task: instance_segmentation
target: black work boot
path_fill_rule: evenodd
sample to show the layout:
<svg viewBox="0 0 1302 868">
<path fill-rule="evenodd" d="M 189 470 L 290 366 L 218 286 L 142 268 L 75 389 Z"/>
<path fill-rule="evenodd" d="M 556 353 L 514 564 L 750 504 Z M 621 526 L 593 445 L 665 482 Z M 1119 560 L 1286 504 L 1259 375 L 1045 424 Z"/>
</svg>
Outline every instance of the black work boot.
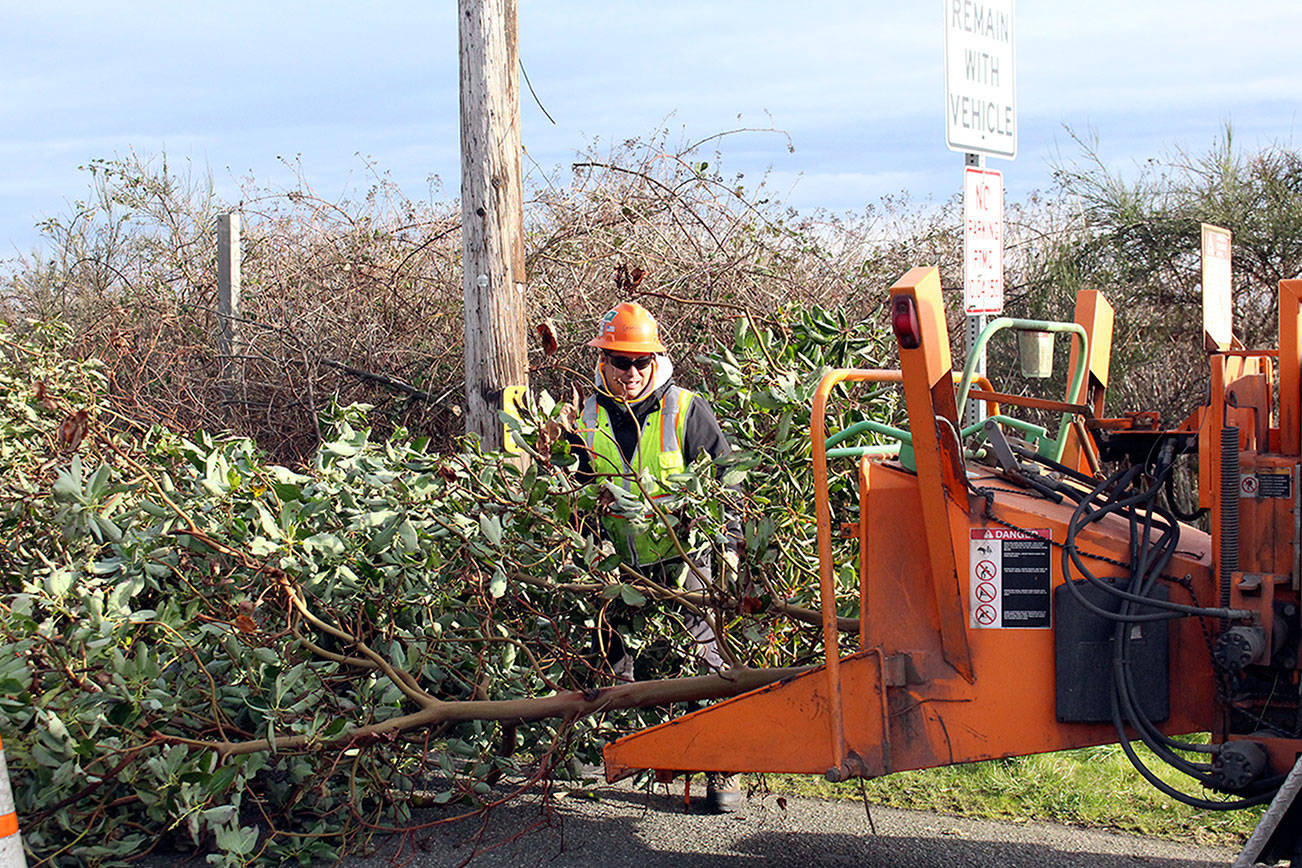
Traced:
<svg viewBox="0 0 1302 868">
<path fill-rule="evenodd" d="M 741 782 L 739 774 L 731 774 L 716 772 L 706 774 L 706 791 L 705 808 L 707 812 L 719 814 L 735 812 L 739 807 L 742 801 Z"/>
</svg>

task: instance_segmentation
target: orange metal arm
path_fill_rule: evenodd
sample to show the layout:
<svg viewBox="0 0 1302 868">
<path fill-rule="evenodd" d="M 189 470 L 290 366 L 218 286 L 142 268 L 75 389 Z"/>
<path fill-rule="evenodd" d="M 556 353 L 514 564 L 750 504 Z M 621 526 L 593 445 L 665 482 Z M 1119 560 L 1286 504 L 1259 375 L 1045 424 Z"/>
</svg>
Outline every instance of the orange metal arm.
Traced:
<svg viewBox="0 0 1302 868">
<path fill-rule="evenodd" d="M 1109 373 L 1114 317 L 1113 307 L 1098 290 L 1083 290 L 1078 292 L 1075 306 L 1074 321 L 1086 331 L 1088 352 L 1086 374 L 1076 395 L 1068 397 L 1068 401 L 1090 407 L 1092 417 L 1097 418 L 1103 415 Z M 1084 472 L 1095 474 L 1100 470 L 1096 443 L 1081 422 L 1079 415 L 1072 423 L 1074 437 L 1068 439 L 1061 461 Z M 1080 336 L 1073 335 L 1068 378 L 1070 382 L 1075 373 L 1077 364 L 1077 344 Z"/>
<path fill-rule="evenodd" d="M 1302 280 L 1280 280 L 1279 291 L 1279 412 L 1281 452 L 1286 455 L 1302 454 L 1302 403 L 1299 398 L 1302 393 Z"/>
<path fill-rule="evenodd" d="M 844 761 L 843 714 L 840 690 L 838 640 L 835 593 L 835 574 L 832 547 L 832 529 L 830 513 L 829 476 L 826 455 L 826 413 L 828 397 L 834 387 L 844 382 L 902 382 L 902 371 L 889 369 L 835 369 L 828 372 L 821 380 L 812 403 L 811 435 L 812 459 L 814 475 L 818 542 L 820 565 L 820 606 L 822 614 L 834 756 L 838 766 Z M 978 389 L 993 390 L 990 382 L 984 375 L 974 378 L 972 393 L 976 398 Z M 998 403 L 988 401 L 988 412 L 995 414 L 1000 412 Z M 954 380 L 960 379 L 957 371 L 953 373 Z"/>
<path fill-rule="evenodd" d="M 845 761 L 844 721 L 840 688 L 838 639 L 830 509 L 826 452 L 826 403 L 832 388 L 842 382 L 903 382 L 900 370 L 878 369 L 837 369 L 828 372 L 820 382 L 812 404 L 811 432 L 820 570 L 820 600 L 825 648 L 832 744 L 835 767 L 839 768 Z"/>
</svg>

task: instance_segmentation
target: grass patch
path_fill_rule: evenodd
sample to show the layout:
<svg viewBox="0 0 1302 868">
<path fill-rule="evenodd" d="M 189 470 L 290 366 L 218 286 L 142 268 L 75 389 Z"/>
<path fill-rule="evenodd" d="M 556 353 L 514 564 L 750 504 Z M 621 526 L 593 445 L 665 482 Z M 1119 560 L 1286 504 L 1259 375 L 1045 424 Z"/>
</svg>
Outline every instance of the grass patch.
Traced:
<svg viewBox="0 0 1302 868">
<path fill-rule="evenodd" d="M 1208 845 L 1243 845 L 1265 807 L 1234 811 L 1209 811 L 1192 808 L 1158 791 L 1138 774 L 1117 744 L 893 774 L 864 783 L 868 801 L 873 804 L 988 819 L 1039 820 L 1105 828 Z M 763 778 L 770 790 L 815 798 L 860 799 L 860 781 L 833 784 L 814 776 L 769 774 Z M 1137 752 L 1160 777 L 1185 792 L 1212 799 L 1225 797 L 1192 789 L 1187 778 L 1171 770 L 1137 744 Z"/>
</svg>

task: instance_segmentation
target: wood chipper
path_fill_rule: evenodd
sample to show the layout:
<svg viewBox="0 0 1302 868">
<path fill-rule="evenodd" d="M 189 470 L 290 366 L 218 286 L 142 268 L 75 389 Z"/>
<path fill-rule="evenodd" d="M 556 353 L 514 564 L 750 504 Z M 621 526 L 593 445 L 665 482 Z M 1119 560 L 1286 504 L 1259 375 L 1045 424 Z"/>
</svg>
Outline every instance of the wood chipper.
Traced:
<svg viewBox="0 0 1302 868">
<path fill-rule="evenodd" d="M 1280 283 L 1279 350 L 1211 349 L 1208 402 L 1175 428 L 1162 428 L 1152 412 L 1102 419 L 1114 312 L 1098 291 L 1081 292 L 1071 324 L 997 318 L 983 332 L 972 354 L 1000 331 L 1068 333 L 1073 347 L 1068 387 L 1062 400 L 1000 394 L 968 368 L 953 371 L 937 269 L 916 268 L 890 289 L 891 323 L 899 346 L 900 370 L 834 370 L 825 375 L 814 399 L 811 432 L 817 507 L 825 665 L 621 738 L 605 748 L 606 775 L 611 782 L 639 770 L 655 770 L 662 780 L 697 771 L 818 773 L 833 781 L 950 764 L 1119 742 L 1142 775 L 1173 798 L 1208 809 L 1271 804 L 1253 840 L 1279 854 L 1296 855 L 1302 799 L 1289 806 L 1302 780 L 1302 702 L 1298 702 L 1302 561 L 1302 279 Z M 868 421 L 831 435 L 825 429 L 826 404 L 838 383 L 900 383 L 908 418 L 907 431 Z M 847 527 L 858 542 L 858 651 L 838 654 L 832 534 Z M 1171 489 L 1178 457 L 1197 451 L 1197 503 L 1210 517 L 1210 534 L 1190 525 Z M 828 461 L 856 462 L 859 515 L 832 517 L 828 493 Z M 1149 770 L 1130 744 L 1136 739 L 1193 780 L 1187 789 L 1175 789 Z M 1030 407 L 1058 420 L 1057 430 L 1017 418 L 1015 409 Z M 852 445 L 865 429 L 894 438 L 896 445 Z M 1210 744 L 1190 743 L 1178 735 L 1210 731 Z M 973 401 L 983 412 L 965 426 L 961 421 Z"/>
</svg>

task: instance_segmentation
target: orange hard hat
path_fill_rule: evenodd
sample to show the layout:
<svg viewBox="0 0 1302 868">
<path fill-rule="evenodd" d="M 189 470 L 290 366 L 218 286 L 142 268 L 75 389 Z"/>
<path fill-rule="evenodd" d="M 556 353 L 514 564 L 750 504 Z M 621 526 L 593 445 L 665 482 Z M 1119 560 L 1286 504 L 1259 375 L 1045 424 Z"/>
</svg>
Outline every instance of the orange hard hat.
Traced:
<svg viewBox="0 0 1302 868">
<path fill-rule="evenodd" d="M 662 353 L 667 351 L 659 339 L 657 321 L 645 308 L 634 302 L 623 302 L 607 313 L 600 322 L 598 336 L 587 345 L 610 351 L 632 353 Z"/>
</svg>

